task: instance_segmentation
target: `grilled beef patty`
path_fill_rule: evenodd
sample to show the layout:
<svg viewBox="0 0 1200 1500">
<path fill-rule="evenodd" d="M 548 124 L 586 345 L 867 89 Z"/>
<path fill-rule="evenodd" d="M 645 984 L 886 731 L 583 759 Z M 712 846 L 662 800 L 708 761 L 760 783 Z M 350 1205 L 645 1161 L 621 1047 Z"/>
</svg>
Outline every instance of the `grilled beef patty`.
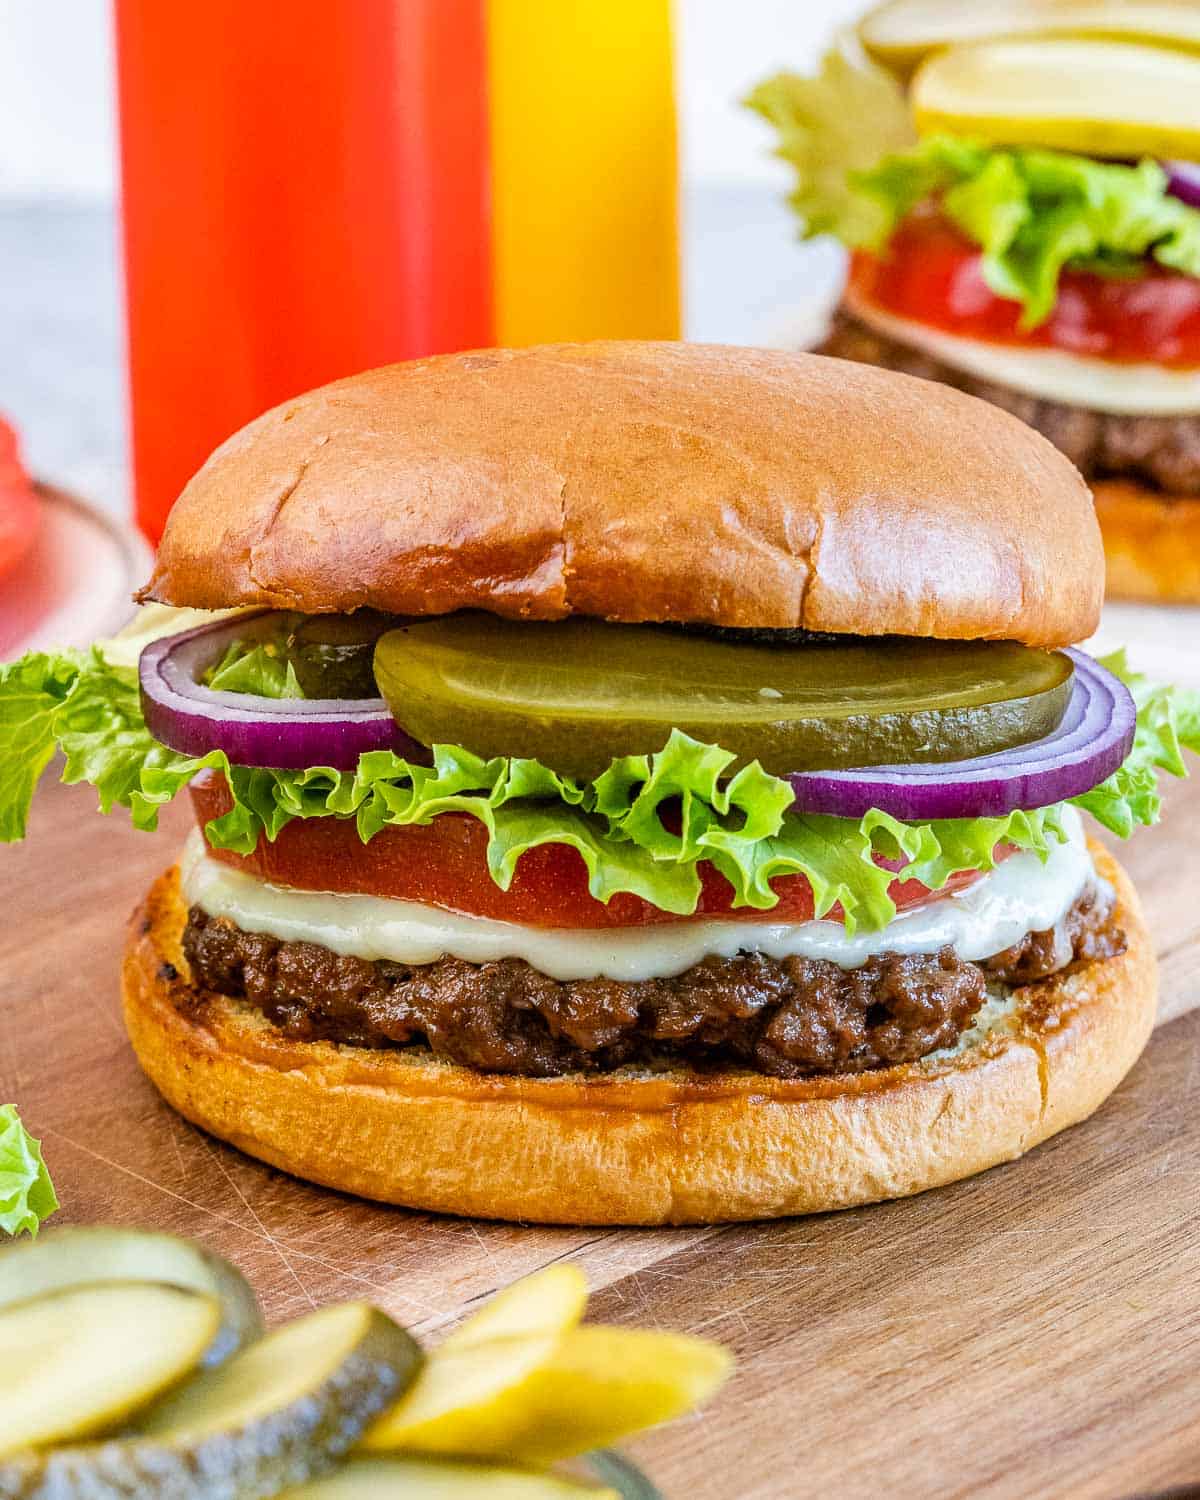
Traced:
<svg viewBox="0 0 1200 1500">
<path fill-rule="evenodd" d="M 954 1043 L 980 1010 L 990 981 L 1019 986 L 1124 950 L 1125 938 L 1114 922 L 1110 899 L 1088 890 L 1056 928 L 1034 934 L 982 963 L 963 961 L 948 947 L 933 955 L 884 954 L 848 971 L 829 961 L 742 953 L 732 959 L 710 958 L 675 977 L 634 982 L 550 979 L 520 959 L 474 964 L 450 957 L 414 966 L 341 956 L 317 945 L 252 934 L 193 906 L 182 941 L 193 981 L 187 1004 L 201 1012 L 211 993 L 247 999 L 288 1037 L 381 1048 L 425 1043 L 439 1057 L 485 1072 L 542 1076 L 674 1059 L 705 1067 L 732 1063 L 785 1079 L 907 1063 Z"/>
<path fill-rule="evenodd" d="M 1106 478 L 1128 478 L 1177 496 L 1200 495 L 1200 417 L 1189 415 L 1159 416 L 1110 414 L 1044 399 L 965 373 L 931 355 L 879 333 L 846 311 L 839 311 L 819 352 L 873 365 L 943 383 L 1000 406 L 1043 434 L 1077 466 L 1088 481 Z"/>
</svg>

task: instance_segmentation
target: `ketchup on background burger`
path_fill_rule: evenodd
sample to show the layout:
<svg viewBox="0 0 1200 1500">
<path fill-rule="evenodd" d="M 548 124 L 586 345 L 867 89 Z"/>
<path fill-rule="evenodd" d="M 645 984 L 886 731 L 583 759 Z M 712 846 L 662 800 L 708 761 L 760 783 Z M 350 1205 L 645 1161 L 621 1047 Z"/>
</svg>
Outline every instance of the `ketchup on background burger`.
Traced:
<svg viewBox="0 0 1200 1500">
<path fill-rule="evenodd" d="M 193 479 L 175 507 L 135 626 L 86 655 L 31 655 L 0 670 L 0 837 L 23 836 L 34 783 L 57 745 L 66 771 L 150 829 L 161 804 L 189 791 L 197 826 L 132 923 L 122 979 L 126 1024 L 143 1069 L 184 1116 L 261 1159 L 328 1186 L 425 1209 L 554 1223 L 698 1222 L 818 1211 L 916 1192 L 1010 1159 L 1097 1108 L 1135 1060 L 1154 1020 L 1155 963 L 1134 892 L 1116 860 L 1084 833 L 1085 813 L 1121 836 L 1158 817 L 1157 770 L 1183 774 L 1180 746 L 1200 746 L 1200 702 L 1068 647 L 1094 630 L 1104 581 L 1101 544 L 1087 486 L 1052 444 L 993 405 L 868 366 L 808 355 L 678 344 L 599 343 L 445 356 L 374 371 L 291 400 L 228 440 Z"/>
<path fill-rule="evenodd" d="M 849 279 L 822 351 L 950 384 L 1006 408 L 1052 439 L 1092 484 L 1105 542 L 1110 595 L 1200 603 L 1200 12 L 1185 0 L 979 0 L 891 0 L 868 14 L 828 55 L 817 78 L 783 73 L 759 86 L 747 101 L 778 129 L 780 155 L 796 169 L 795 206 L 805 234 L 833 233 L 852 249 Z"/>
</svg>

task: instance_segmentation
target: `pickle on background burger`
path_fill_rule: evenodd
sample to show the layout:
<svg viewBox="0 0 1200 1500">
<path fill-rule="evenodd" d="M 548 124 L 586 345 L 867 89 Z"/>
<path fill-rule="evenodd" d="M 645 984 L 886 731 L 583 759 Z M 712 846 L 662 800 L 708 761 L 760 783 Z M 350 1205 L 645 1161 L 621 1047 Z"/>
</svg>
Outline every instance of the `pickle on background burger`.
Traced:
<svg viewBox="0 0 1200 1500">
<path fill-rule="evenodd" d="M 828 54 L 817 78 L 783 73 L 758 86 L 747 102 L 778 128 L 780 155 L 797 169 L 794 203 L 805 235 L 832 233 L 853 250 L 848 281 L 822 351 L 944 382 L 1003 406 L 1048 436 L 1093 485 L 1107 556 L 1110 595 L 1200 603 L 1200 9 L 1189 0 L 892 0 L 872 12 Z"/>
<path fill-rule="evenodd" d="M 188 792 L 198 821 L 179 862 L 155 882 L 131 928 L 124 971 L 125 1020 L 143 1068 L 184 1116 L 265 1161 L 333 1187 L 424 1209 L 558 1222 L 645 1223 L 723 1220 L 829 1209 L 915 1192 L 1007 1160 L 1096 1109 L 1140 1053 L 1155 1012 L 1155 965 L 1134 892 L 1114 858 L 1084 836 L 1082 812 L 1121 835 L 1157 817 L 1156 767 L 1183 774 L 1180 745 L 1200 745 L 1200 702 L 1065 647 L 1094 629 L 1102 590 L 1102 552 L 1087 487 L 1050 443 L 996 407 L 886 371 L 811 355 L 673 344 L 602 343 L 436 357 L 340 381 L 267 413 L 216 451 L 175 506 L 135 627 L 86 656 L 29 656 L 0 675 L 0 836 L 22 835 L 33 784 L 57 743 L 70 781 L 86 780 L 148 828 L 167 799 Z"/>
</svg>

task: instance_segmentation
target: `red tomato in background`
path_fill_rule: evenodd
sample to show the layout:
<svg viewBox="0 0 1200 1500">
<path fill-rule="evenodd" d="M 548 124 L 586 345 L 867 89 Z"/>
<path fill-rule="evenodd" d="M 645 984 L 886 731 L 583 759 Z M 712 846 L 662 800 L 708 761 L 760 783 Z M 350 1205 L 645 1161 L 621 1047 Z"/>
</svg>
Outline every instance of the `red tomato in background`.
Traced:
<svg viewBox="0 0 1200 1500">
<path fill-rule="evenodd" d="M 1150 362 L 1178 368 L 1200 367 L 1200 280 L 1162 268 L 1148 260 L 1142 273 L 1132 279 L 1067 269 L 1060 278 L 1056 307 L 1046 322 L 1027 332 L 1018 327 L 1022 306 L 993 293 L 982 278 L 981 252 L 940 214 L 926 210 L 914 213 L 902 222 L 881 256 L 856 251 L 851 262 L 850 285 L 862 298 L 884 310 L 961 336 L 1034 348 L 1052 347 L 1075 354 L 1129 362 Z"/>
<path fill-rule="evenodd" d="M 29 551 L 37 532 L 40 510 L 37 494 L 20 460 L 16 437 L 11 427 L 0 418 L 0 580 L 12 572 Z"/>
<path fill-rule="evenodd" d="M 780 876 L 773 884 L 779 903 L 767 912 L 732 907 L 733 889 L 711 866 L 701 865 L 702 895 L 695 915 L 687 918 L 664 912 L 639 897 L 619 893 L 606 906 L 589 895 L 584 861 L 576 851 L 564 845 L 543 845 L 522 855 L 507 893 L 493 883 L 486 866 L 487 831 L 482 823 L 467 814 L 443 814 L 426 826 L 386 827 L 364 846 L 353 821 L 326 817 L 291 821 L 273 844 L 263 837 L 253 855 L 243 857 L 229 851 L 209 850 L 215 859 L 271 882 L 293 888 L 374 895 L 418 902 L 466 914 L 544 928 L 609 928 L 650 925 L 717 917 L 778 922 L 803 922 L 813 916 L 812 891 L 803 875 Z M 231 803 L 223 779 L 205 775 L 190 788 L 194 807 L 200 825 L 227 811 Z M 890 890 L 899 910 L 930 900 L 931 892 L 916 881 L 894 882 Z M 945 890 L 960 890 L 979 877 L 974 871 L 953 879 Z"/>
</svg>

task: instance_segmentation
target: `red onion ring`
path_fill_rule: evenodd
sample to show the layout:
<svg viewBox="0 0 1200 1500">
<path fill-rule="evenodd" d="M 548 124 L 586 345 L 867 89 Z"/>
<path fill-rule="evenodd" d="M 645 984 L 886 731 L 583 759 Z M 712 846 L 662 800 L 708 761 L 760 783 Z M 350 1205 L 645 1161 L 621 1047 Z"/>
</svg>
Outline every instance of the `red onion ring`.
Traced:
<svg viewBox="0 0 1200 1500">
<path fill-rule="evenodd" d="M 1096 786 L 1120 766 L 1133 746 L 1137 710 L 1125 685 L 1093 659 L 1076 649 L 1068 652 L 1075 666 L 1072 694 L 1062 721 L 1050 735 L 1014 749 L 953 762 L 797 773 L 785 777 L 796 793 L 795 811 L 859 819 L 874 808 L 907 822 L 1005 815 L 1018 809 L 1033 809 L 1078 796 Z"/>
<path fill-rule="evenodd" d="M 1200 207 L 1200 164 L 1188 162 L 1167 160 L 1161 163 L 1168 177 L 1167 192 L 1190 207 Z"/>
<path fill-rule="evenodd" d="M 329 766 L 339 770 L 354 770 L 362 753 L 385 749 L 421 763 L 428 763 L 428 752 L 400 729 L 383 699 L 303 699 L 281 700 L 208 689 L 198 681 L 232 641 L 268 636 L 275 629 L 277 614 L 270 612 L 225 620 L 151 643 L 140 655 L 139 678 L 143 711 L 148 730 L 160 743 L 183 754 L 201 756 L 213 750 L 223 750 L 235 765 L 289 769 Z"/>
</svg>

